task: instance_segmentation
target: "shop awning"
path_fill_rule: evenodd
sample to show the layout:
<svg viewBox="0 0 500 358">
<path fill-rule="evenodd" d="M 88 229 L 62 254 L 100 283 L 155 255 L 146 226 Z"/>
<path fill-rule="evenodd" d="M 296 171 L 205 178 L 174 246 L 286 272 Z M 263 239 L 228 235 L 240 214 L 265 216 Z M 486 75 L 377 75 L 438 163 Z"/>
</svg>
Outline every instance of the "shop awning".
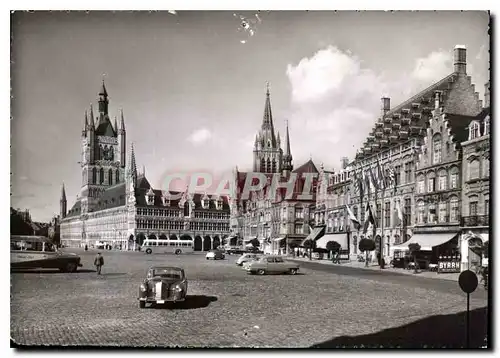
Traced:
<svg viewBox="0 0 500 358">
<path fill-rule="evenodd" d="M 489 241 L 489 234 L 481 234 L 481 236 L 483 240 L 483 245 L 484 243 Z"/>
<path fill-rule="evenodd" d="M 246 239 L 243 240 L 243 242 L 248 242 L 253 240 L 257 238 L 255 235 L 254 237 L 250 237 Z"/>
<path fill-rule="evenodd" d="M 431 251 L 433 247 L 439 246 L 451 240 L 459 234 L 455 233 L 430 233 L 420 234 L 416 233 L 409 240 L 402 244 L 392 246 L 391 249 L 396 250 L 408 250 L 408 245 L 414 243 L 418 243 L 420 246 L 422 251 Z"/>
<path fill-rule="evenodd" d="M 326 234 L 317 240 L 316 245 L 317 248 L 322 248 L 326 249 L 326 246 L 329 241 L 334 241 L 340 244 L 341 245 L 341 249 L 348 249 L 348 246 L 347 233 L 340 233 L 336 234 Z"/>
<path fill-rule="evenodd" d="M 320 226 L 322 227 L 317 227 L 313 229 L 311 233 L 302 241 L 301 245 L 305 245 L 304 244 L 307 240 L 311 240 L 315 241 L 322 237 L 324 234 L 325 230 L 325 226 Z"/>
<path fill-rule="evenodd" d="M 277 238 L 274 238 L 273 241 L 280 241 L 285 239 L 285 237 L 281 237 Z"/>
</svg>

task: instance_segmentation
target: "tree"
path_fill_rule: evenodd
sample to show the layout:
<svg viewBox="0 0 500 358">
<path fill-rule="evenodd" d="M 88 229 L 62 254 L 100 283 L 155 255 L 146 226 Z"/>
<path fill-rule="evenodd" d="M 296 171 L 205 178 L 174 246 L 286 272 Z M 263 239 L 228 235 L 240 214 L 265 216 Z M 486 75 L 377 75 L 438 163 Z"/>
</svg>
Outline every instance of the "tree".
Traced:
<svg viewBox="0 0 500 358">
<path fill-rule="evenodd" d="M 163 233 L 161 235 L 160 233 L 159 240 L 167 240 L 167 236 Z"/>
<path fill-rule="evenodd" d="M 332 257 L 332 254 L 335 253 L 339 252 L 341 248 L 341 246 L 338 242 L 334 241 L 330 241 L 326 243 L 326 248 L 330 253 L 330 257 Z"/>
<path fill-rule="evenodd" d="M 254 248 L 256 248 L 260 246 L 260 243 L 258 239 L 256 238 L 255 238 L 251 240 L 250 243 Z"/>
<path fill-rule="evenodd" d="M 138 235 L 137 233 L 136 240 L 138 241 L 136 241 L 139 246 L 142 246 L 146 238 L 144 234 L 143 233 L 139 233 Z"/>
<path fill-rule="evenodd" d="M 316 242 L 313 240 L 309 239 L 305 241 L 303 245 L 305 248 L 309 250 L 309 258 L 311 261 L 312 257 L 312 251 L 316 246 Z"/>
<path fill-rule="evenodd" d="M 411 256 L 413 256 L 414 264 L 414 273 L 417 273 L 417 269 L 416 254 L 420 251 L 421 247 L 418 243 L 410 243 L 408 246 Z"/>
<path fill-rule="evenodd" d="M 374 241 L 373 240 L 366 238 L 364 238 L 360 240 L 358 245 L 360 251 L 365 253 L 365 266 L 368 266 L 368 253 L 374 250 L 375 250 L 376 246 Z"/>
</svg>

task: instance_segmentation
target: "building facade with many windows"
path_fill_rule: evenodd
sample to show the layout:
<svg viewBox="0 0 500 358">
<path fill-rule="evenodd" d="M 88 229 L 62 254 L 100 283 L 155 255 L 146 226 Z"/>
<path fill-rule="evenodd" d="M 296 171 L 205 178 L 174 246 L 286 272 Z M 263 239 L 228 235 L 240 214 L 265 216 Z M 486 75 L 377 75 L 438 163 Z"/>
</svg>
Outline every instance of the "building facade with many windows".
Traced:
<svg viewBox="0 0 500 358">
<path fill-rule="evenodd" d="M 126 134 L 123 113 L 121 111 L 121 127 L 111 123 L 108 113 L 108 94 L 103 82 L 99 95 L 99 114 L 95 119 L 91 107 L 89 119 L 86 113 L 82 135 L 82 187 L 75 203 L 68 212 L 65 190 L 63 186 L 60 202 L 60 232 L 62 245 L 70 247 L 92 246 L 99 242 L 125 250 L 137 247 L 147 237 L 153 239 L 163 237 L 175 239 L 185 238 L 193 240 L 195 250 L 208 250 L 221 244 L 223 239 L 229 234 L 229 207 L 227 197 L 190 192 L 188 187 L 185 192 L 166 191 L 153 189 L 144 173 L 138 174 L 133 146 L 126 162 Z"/>
</svg>

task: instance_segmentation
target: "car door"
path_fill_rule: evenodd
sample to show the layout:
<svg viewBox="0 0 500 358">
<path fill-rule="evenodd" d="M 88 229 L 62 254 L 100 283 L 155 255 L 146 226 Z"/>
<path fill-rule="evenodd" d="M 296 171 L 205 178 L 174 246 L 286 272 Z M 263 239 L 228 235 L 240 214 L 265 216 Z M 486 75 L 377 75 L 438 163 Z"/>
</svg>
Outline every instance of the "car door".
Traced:
<svg viewBox="0 0 500 358">
<path fill-rule="evenodd" d="M 266 260 L 266 264 L 267 266 L 266 271 L 270 273 L 275 273 L 277 269 L 274 257 L 267 257 Z"/>
<path fill-rule="evenodd" d="M 287 266 L 284 261 L 282 257 L 276 257 L 274 261 L 275 271 L 275 272 L 279 273 L 283 273 L 288 271 L 289 270 L 285 267 Z"/>
</svg>

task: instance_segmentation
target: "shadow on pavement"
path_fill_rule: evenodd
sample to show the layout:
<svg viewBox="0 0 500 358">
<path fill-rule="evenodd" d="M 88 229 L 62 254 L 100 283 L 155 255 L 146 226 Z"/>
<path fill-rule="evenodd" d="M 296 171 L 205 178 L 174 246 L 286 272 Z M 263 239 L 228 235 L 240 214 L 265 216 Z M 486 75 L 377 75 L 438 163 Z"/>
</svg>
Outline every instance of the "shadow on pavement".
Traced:
<svg viewBox="0 0 500 358">
<path fill-rule="evenodd" d="M 445 315 L 437 315 L 425 318 L 403 326 L 388 329 L 372 334 L 356 336 L 341 336 L 328 341 L 313 345 L 311 348 L 466 348 L 466 327 L 465 329 L 466 311 L 455 314 Z M 484 307 L 470 311 L 470 348 L 477 348 L 491 346 L 487 341 L 488 323 L 488 308 Z"/>
<path fill-rule="evenodd" d="M 191 309 L 195 309 L 208 307 L 211 302 L 217 301 L 217 297 L 213 296 L 197 295 L 187 295 L 185 301 L 176 303 L 175 304 L 171 303 L 167 303 L 163 305 L 155 305 L 151 308 L 164 309 L 174 309 L 172 310 L 178 309 L 182 310 Z"/>
<path fill-rule="evenodd" d="M 34 273 L 38 274 L 43 273 L 53 274 L 60 273 L 65 273 L 63 272 L 62 272 L 58 269 L 11 269 L 10 273 Z M 97 270 L 85 269 L 79 269 L 74 273 L 91 273 L 91 272 L 95 273 L 96 271 Z"/>
</svg>

